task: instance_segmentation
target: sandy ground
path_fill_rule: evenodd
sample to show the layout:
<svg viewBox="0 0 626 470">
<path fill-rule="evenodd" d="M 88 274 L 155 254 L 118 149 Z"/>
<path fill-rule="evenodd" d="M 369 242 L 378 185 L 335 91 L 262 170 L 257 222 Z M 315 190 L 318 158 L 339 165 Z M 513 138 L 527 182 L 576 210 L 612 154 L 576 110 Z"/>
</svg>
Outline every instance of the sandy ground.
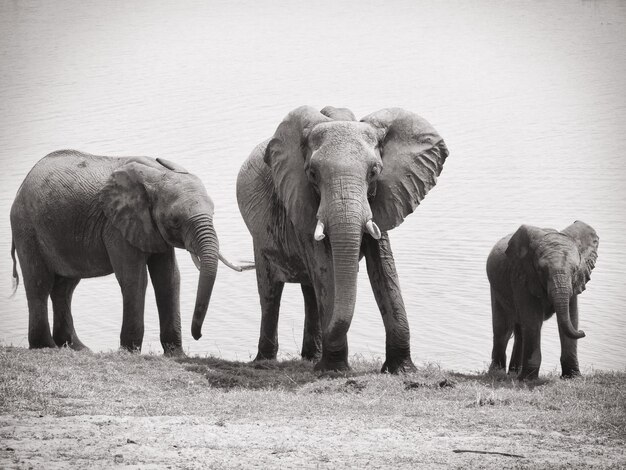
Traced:
<svg viewBox="0 0 626 470">
<path fill-rule="evenodd" d="M 486 375 L 460 376 L 428 368 L 407 376 L 391 376 L 375 373 L 376 364 L 352 377 L 320 377 L 312 373 L 312 366 L 295 361 L 271 370 L 260 370 L 254 365 L 202 359 L 181 362 L 162 358 L 111 354 L 101 355 L 0 349 L 0 468 L 40 469 L 81 468 L 373 468 L 626 468 L 625 373 L 597 373 L 571 382 L 552 377 L 530 387 L 505 378 L 496 380 Z M 257 386 L 281 379 L 273 390 Z"/>
<path fill-rule="evenodd" d="M 5 468 L 74 468 L 123 466 L 127 468 L 330 468 L 420 468 L 529 468 L 626 467 L 625 447 L 618 447 L 597 437 L 556 432 L 539 432 L 521 426 L 491 430 L 477 428 L 475 432 L 444 430 L 440 431 L 416 417 L 410 425 L 385 422 L 378 423 L 330 421 L 313 416 L 295 417 L 286 424 L 282 418 L 276 422 L 270 418 L 263 421 L 217 421 L 209 417 L 169 416 L 95 416 L 42 417 L 35 416 L 21 417 L 3 416 L 0 420 L 0 467 Z M 455 450 L 485 450 L 517 455 L 510 456 L 464 452 L 456 453 Z"/>
</svg>

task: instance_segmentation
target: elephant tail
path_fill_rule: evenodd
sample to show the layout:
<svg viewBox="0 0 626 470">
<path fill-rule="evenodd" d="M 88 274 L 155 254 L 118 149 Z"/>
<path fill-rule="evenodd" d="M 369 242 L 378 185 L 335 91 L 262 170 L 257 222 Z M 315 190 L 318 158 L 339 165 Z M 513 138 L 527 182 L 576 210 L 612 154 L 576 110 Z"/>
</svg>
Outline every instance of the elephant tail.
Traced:
<svg viewBox="0 0 626 470">
<path fill-rule="evenodd" d="M 13 290 L 9 298 L 12 298 L 15 294 L 17 290 L 19 283 L 19 277 L 16 266 L 15 248 L 15 244 L 13 240 L 12 242 L 11 251 L 11 255 L 13 262 L 12 288 Z"/>
</svg>

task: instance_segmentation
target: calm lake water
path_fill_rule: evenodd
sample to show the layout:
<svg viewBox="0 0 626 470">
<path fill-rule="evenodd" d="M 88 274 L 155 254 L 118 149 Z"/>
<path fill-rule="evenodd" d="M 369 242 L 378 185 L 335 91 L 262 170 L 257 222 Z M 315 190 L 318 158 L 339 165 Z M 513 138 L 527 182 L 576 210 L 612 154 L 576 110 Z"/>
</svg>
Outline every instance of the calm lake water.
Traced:
<svg viewBox="0 0 626 470">
<path fill-rule="evenodd" d="M 483 370 L 489 362 L 491 347 L 491 316 L 485 260 L 494 242 L 524 223 L 561 229 L 579 218 L 595 227 L 601 239 L 597 266 L 580 300 L 581 326 L 588 335 L 578 344 L 582 368 L 625 370 L 626 362 L 626 106 L 624 82 L 626 75 L 626 4 L 618 1 L 546 2 L 281 1 L 195 2 L 6 1 L 0 3 L 0 286 L 0 343 L 27 346 L 28 313 L 23 285 L 11 300 L 10 206 L 21 181 L 37 159 L 56 149 L 73 148 L 97 154 L 162 156 L 184 166 L 201 177 L 216 205 L 216 224 L 223 254 L 234 260 L 252 259 L 252 242 L 235 203 L 235 179 L 240 166 L 255 145 L 271 135 L 286 113 L 300 105 L 350 107 L 359 117 L 384 107 L 401 106 L 427 118 L 446 140 L 451 153 L 437 185 L 414 214 L 390 234 L 411 327 L 413 360 L 438 362 L 442 367 L 464 371 Z M 256 354 L 260 312 L 254 272 L 236 273 L 221 266 L 200 342 L 189 334 L 198 273 L 187 254 L 180 250 L 184 347 L 191 353 L 247 360 Z M 117 349 L 123 300 L 114 276 L 80 281 L 73 302 L 75 327 L 82 341 L 96 351 Z M 349 334 L 350 352 L 369 358 L 384 355 L 384 330 L 362 263 L 356 312 Z M 301 343 L 303 307 L 299 285 L 287 285 L 283 296 L 279 334 L 281 355 L 297 355 Z M 559 342 L 554 318 L 543 328 L 543 372 L 555 370 L 559 362 Z M 147 293 L 144 351 L 160 353 L 156 307 L 150 286 Z"/>
</svg>

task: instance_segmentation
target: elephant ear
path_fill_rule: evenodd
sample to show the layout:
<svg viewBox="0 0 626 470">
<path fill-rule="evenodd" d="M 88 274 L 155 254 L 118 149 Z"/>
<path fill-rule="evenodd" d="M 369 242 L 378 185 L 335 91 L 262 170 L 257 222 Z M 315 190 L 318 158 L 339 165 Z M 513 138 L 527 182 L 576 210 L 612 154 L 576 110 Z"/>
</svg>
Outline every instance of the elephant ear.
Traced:
<svg viewBox="0 0 626 470">
<path fill-rule="evenodd" d="M 304 169 L 307 148 L 306 141 L 311 129 L 317 124 L 331 120 L 312 107 L 302 106 L 289 113 L 279 126 L 267 146 L 264 159 L 265 163 L 271 168 L 272 177 L 278 198 L 285 208 L 290 219 L 296 228 L 312 233 L 315 227 L 318 202 L 313 188 L 309 182 Z"/>
<path fill-rule="evenodd" d="M 356 121 L 356 118 L 352 111 L 346 108 L 336 108 L 332 106 L 325 106 L 320 112 L 324 115 L 334 120 L 341 121 Z"/>
<path fill-rule="evenodd" d="M 576 221 L 560 232 L 574 240 L 578 248 L 581 259 L 580 268 L 574 283 L 574 290 L 577 295 L 586 289 L 585 284 L 590 280 L 591 273 L 595 266 L 597 259 L 597 251 L 599 243 L 599 237 L 593 228 L 587 224 L 581 221 Z"/>
<path fill-rule="evenodd" d="M 189 172 L 183 167 L 182 166 L 168 160 L 161 158 L 156 158 L 156 161 L 164 167 L 172 171 L 183 174 L 188 174 Z"/>
<path fill-rule="evenodd" d="M 448 150 L 442 138 L 427 121 L 415 114 L 399 108 L 391 108 L 378 111 L 365 117 L 360 121 L 368 123 L 378 129 L 380 137 L 379 146 L 384 169 L 377 180 L 376 193 L 371 203 L 373 219 L 383 231 L 389 230 L 401 224 L 405 217 L 413 212 L 428 192 L 436 183 L 448 154 Z"/>
<path fill-rule="evenodd" d="M 146 187 L 146 182 L 162 177 L 162 172 L 151 165 L 146 165 L 135 161 L 131 161 L 114 171 L 110 176 L 100 194 L 100 200 L 105 215 L 120 232 L 129 243 L 145 252 L 163 252 L 168 249 L 168 245 L 161 235 L 152 217 L 151 211 L 152 207 L 150 196 Z"/>
<path fill-rule="evenodd" d="M 523 279 L 532 294 L 536 297 L 544 297 L 544 289 L 534 264 L 537 249 L 541 240 L 546 234 L 545 230 L 537 227 L 526 225 L 521 225 L 515 233 L 510 238 L 505 253 L 515 266 L 519 266 L 518 273 Z"/>
</svg>

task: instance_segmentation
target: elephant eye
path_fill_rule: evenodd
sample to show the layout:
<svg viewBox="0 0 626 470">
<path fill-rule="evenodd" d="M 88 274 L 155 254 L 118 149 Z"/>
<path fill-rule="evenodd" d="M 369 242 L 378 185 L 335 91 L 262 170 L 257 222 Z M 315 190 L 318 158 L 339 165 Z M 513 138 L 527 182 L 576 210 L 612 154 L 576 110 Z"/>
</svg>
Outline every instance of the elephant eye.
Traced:
<svg viewBox="0 0 626 470">
<path fill-rule="evenodd" d="M 314 184 L 317 184 L 318 180 L 318 175 L 315 169 L 311 167 L 308 168 L 307 174 L 309 181 Z"/>
<path fill-rule="evenodd" d="M 380 174 L 381 171 L 381 167 L 378 165 L 373 165 L 370 169 L 369 174 L 368 176 L 370 181 L 373 181 L 377 179 Z"/>
</svg>

